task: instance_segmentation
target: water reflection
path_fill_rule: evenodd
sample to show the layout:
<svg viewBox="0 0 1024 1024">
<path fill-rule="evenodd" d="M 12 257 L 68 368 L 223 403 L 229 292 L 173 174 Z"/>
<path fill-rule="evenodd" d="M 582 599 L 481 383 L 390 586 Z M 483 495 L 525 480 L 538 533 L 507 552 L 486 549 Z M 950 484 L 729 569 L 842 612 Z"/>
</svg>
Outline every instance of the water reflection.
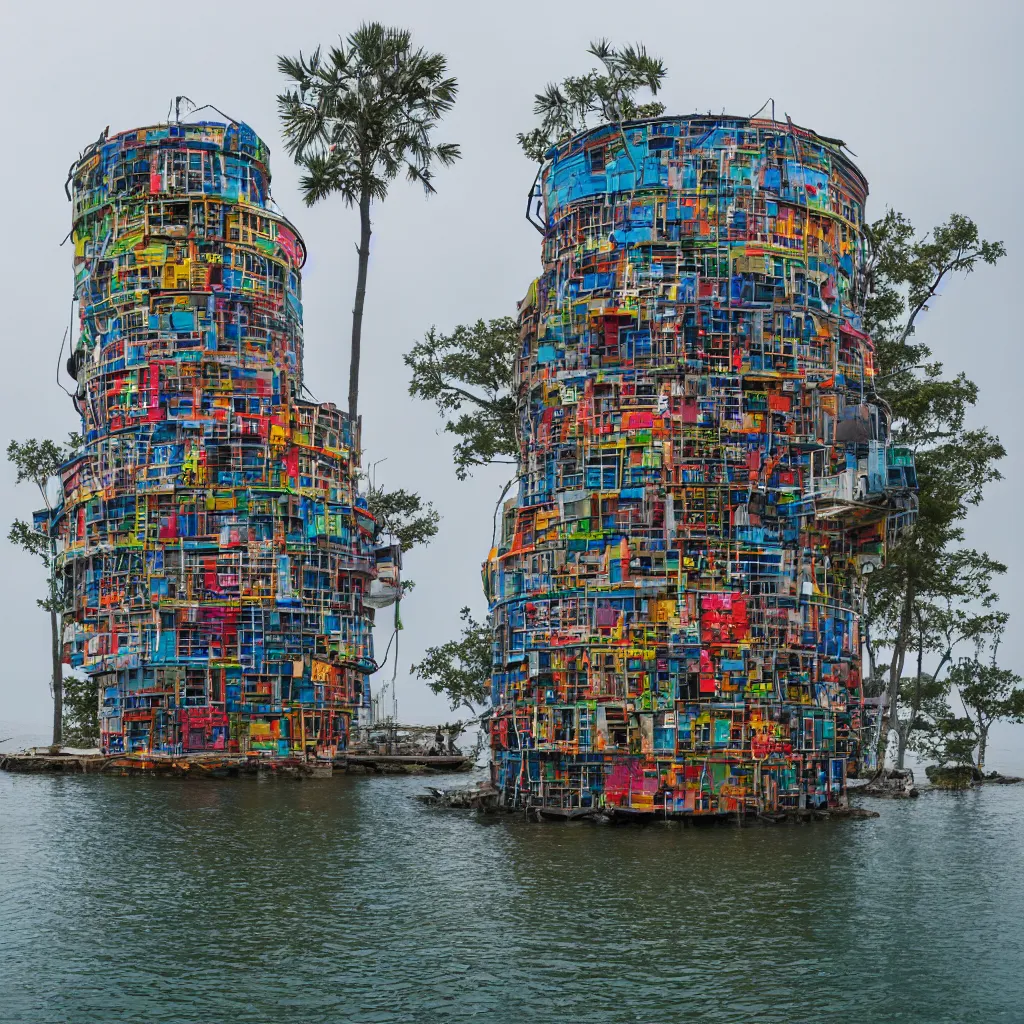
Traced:
<svg viewBox="0 0 1024 1024">
<path fill-rule="evenodd" d="M 11 1021 L 282 1022 L 558 1021 L 629 1022 L 1013 1021 L 1024 1018 L 1020 965 L 1024 938 L 1024 789 L 1010 788 L 883 806 L 880 820 L 773 829 L 529 825 L 508 817 L 489 821 L 423 807 L 410 798 L 423 784 L 417 779 L 243 780 L 196 781 L 2 776 L 0 780 L 0 1004 Z"/>
</svg>

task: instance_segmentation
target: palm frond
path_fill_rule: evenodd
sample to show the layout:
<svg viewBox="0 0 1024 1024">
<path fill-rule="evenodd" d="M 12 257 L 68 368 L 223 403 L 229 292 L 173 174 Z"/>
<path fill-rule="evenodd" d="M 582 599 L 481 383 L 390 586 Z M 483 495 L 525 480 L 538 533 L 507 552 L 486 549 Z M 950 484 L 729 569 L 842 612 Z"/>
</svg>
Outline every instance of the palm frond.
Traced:
<svg viewBox="0 0 1024 1024">
<path fill-rule="evenodd" d="M 435 156 L 440 163 L 445 166 L 452 166 L 457 160 L 461 158 L 461 148 L 459 144 L 455 143 L 440 143 L 435 148 Z"/>
<path fill-rule="evenodd" d="M 333 194 L 339 194 L 348 206 L 358 202 L 360 181 L 357 167 L 347 163 L 335 153 L 328 155 L 311 155 L 301 162 L 307 172 L 300 177 L 300 187 L 305 205 L 310 206 Z"/>
<path fill-rule="evenodd" d="M 589 127 L 591 117 L 596 115 L 606 122 L 615 123 L 637 116 L 655 116 L 665 108 L 658 104 L 639 105 L 634 97 L 638 89 L 647 88 L 653 95 L 658 93 L 667 72 L 663 62 L 649 54 L 643 44 L 631 44 L 618 49 L 604 38 L 591 42 L 587 52 L 598 59 L 601 66 L 584 75 L 566 77 L 560 84 L 550 83 L 535 97 L 534 112 L 542 118 L 539 127 L 517 136 L 520 146 L 529 157 L 543 161 L 552 146 Z"/>
<path fill-rule="evenodd" d="M 437 191 L 432 182 L 433 175 L 429 167 L 430 166 L 418 165 L 409 162 L 406 166 L 406 171 L 407 177 L 410 182 L 419 182 L 423 187 L 426 194 L 433 194 Z"/>
<path fill-rule="evenodd" d="M 555 110 L 564 109 L 567 104 L 566 98 L 557 84 L 549 83 L 543 92 L 535 95 L 534 112 L 543 115 Z"/>
<path fill-rule="evenodd" d="M 410 31 L 371 22 L 362 24 L 321 58 L 319 48 L 310 59 L 279 57 L 279 70 L 296 85 L 277 97 L 286 149 L 305 168 L 302 183 L 304 201 L 311 204 L 337 191 L 346 202 L 358 201 L 359 193 L 384 199 L 389 183 L 402 173 L 432 192 L 434 167 L 452 165 L 462 154 L 455 143 L 433 144 L 432 136 L 441 117 L 453 107 L 458 91 L 458 80 L 448 74 L 445 56 L 412 47 Z"/>
</svg>

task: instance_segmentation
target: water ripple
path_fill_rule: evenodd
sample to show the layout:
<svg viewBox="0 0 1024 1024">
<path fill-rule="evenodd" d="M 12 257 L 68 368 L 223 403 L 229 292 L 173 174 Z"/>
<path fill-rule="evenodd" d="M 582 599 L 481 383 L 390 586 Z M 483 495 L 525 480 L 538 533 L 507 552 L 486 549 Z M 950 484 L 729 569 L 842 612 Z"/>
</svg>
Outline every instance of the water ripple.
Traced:
<svg viewBox="0 0 1024 1024">
<path fill-rule="evenodd" d="M 4 776 L 0 778 L 0 1003 L 2 1019 L 27 1024 L 123 1021 L 150 1024 L 491 1022 L 592 1022 L 596 1024 L 898 1022 L 965 1024 L 1024 1020 L 1024 787 L 925 797 L 913 804 L 885 804 L 877 821 L 775 829 L 613 828 L 527 825 L 512 817 L 488 820 L 429 810 L 409 798 L 423 787 L 417 779 L 349 779 L 252 782 Z"/>
</svg>

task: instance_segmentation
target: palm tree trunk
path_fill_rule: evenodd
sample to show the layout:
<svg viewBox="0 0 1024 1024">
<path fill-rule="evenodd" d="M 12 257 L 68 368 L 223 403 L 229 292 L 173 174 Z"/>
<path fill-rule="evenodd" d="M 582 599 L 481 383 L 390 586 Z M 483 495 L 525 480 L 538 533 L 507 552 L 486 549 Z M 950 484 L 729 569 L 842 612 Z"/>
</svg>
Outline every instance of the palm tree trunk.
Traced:
<svg viewBox="0 0 1024 1024">
<path fill-rule="evenodd" d="M 358 411 L 359 376 L 361 349 L 361 335 L 371 237 L 370 205 L 371 201 L 369 192 L 364 192 L 360 197 L 359 205 L 360 221 L 360 243 L 358 249 L 358 269 L 356 290 L 352 321 L 349 389 L 349 416 L 354 429 Z"/>
<path fill-rule="evenodd" d="M 62 721 L 63 686 L 60 639 L 58 625 L 58 615 L 55 607 L 51 604 L 50 612 L 52 673 L 53 715 L 52 745 L 61 745 L 63 736 Z"/>
</svg>

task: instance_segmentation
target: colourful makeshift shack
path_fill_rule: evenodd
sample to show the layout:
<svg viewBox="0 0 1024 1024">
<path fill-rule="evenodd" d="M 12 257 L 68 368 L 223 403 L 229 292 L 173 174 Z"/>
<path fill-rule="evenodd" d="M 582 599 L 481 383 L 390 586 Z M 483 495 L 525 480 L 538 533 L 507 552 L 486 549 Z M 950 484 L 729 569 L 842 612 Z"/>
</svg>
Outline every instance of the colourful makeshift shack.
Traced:
<svg viewBox="0 0 1024 1024">
<path fill-rule="evenodd" d="M 889 411 L 874 391 L 873 343 L 862 329 L 865 179 L 834 140 L 773 120 L 694 115 L 606 126 L 577 136 L 548 153 L 535 209 L 543 230 L 543 272 L 520 305 L 522 341 L 518 372 L 522 443 L 517 496 L 505 505 L 502 538 L 484 568 L 494 630 L 491 737 L 494 779 L 507 805 L 567 810 L 599 806 L 693 815 L 830 805 L 845 800 L 847 774 L 864 764 L 860 618 L 865 574 L 881 563 L 887 538 L 913 521 L 916 505 L 913 457 L 889 440 Z"/>
<path fill-rule="evenodd" d="M 102 138 L 87 149 L 71 172 L 76 295 L 81 329 L 67 368 L 79 384 L 75 401 L 84 426 L 81 452 L 62 469 L 63 500 L 55 515 L 65 607 L 65 659 L 99 680 L 103 750 L 184 753 L 213 750 L 329 756 L 345 748 L 354 721 L 369 704 L 368 674 L 373 671 L 373 609 L 362 599 L 378 576 L 374 521 L 356 487 L 360 429 L 333 405 L 304 401 L 301 279 L 305 245 L 271 200 L 268 148 L 246 124 L 169 123 Z M 374 608 L 394 601 L 397 554 L 388 550 L 389 597 L 376 595 Z"/>
</svg>

